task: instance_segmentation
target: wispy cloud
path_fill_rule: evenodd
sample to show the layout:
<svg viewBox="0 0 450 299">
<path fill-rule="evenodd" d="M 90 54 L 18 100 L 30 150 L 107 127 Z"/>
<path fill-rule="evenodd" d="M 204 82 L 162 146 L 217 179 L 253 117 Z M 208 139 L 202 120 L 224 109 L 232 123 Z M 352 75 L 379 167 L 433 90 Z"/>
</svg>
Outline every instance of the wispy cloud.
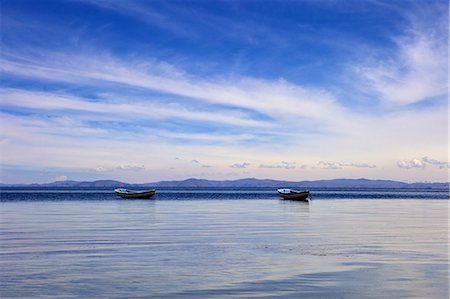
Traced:
<svg viewBox="0 0 450 299">
<path fill-rule="evenodd" d="M 365 168 L 376 168 L 376 165 L 365 163 L 339 163 L 339 166 L 348 167 Z"/>
<path fill-rule="evenodd" d="M 426 165 L 422 160 L 416 159 L 411 159 L 413 160 L 405 161 L 398 161 L 397 164 L 398 167 L 404 169 L 424 169 Z"/>
<path fill-rule="evenodd" d="M 78 0 L 78 1 L 98 7 L 102 9 L 109 10 L 116 13 L 131 17 L 134 20 L 138 20 L 149 25 L 155 26 L 168 31 L 176 35 L 180 35 L 186 37 L 194 37 L 197 35 L 191 30 L 187 30 L 187 23 L 180 23 L 176 16 L 172 16 L 167 14 L 164 14 L 148 5 L 147 6 L 145 1 L 137 1 L 133 0 L 123 1 L 101 0 Z"/>
<path fill-rule="evenodd" d="M 317 164 L 317 168 L 322 169 L 328 169 L 335 170 L 353 168 L 366 168 L 371 169 L 376 168 L 376 165 L 365 163 L 354 163 L 344 162 L 340 163 L 328 161 L 319 161 Z M 314 166 L 310 168 L 316 168 Z"/>
<path fill-rule="evenodd" d="M 429 157 L 426 156 L 422 158 L 422 161 L 425 163 L 436 166 L 442 169 L 445 168 L 450 168 L 450 163 L 446 161 L 441 161 L 429 158 Z"/>
<path fill-rule="evenodd" d="M 448 61 L 448 15 L 436 13 L 436 11 L 424 9 L 420 14 L 426 14 L 427 18 L 420 18 L 415 15 L 409 17 L 410 26 L 403 34 L 392 38 L 397 50 L 394 54 L 387 52 L 371 58 L 373 60 L 365 65 L 357 67 L 357 72 L 367 81 L 361 82 L 364 88 L 370 88 L 380 95 L 380 99 L 387 103 L 398 105 L 405 105 L 420 102 L 436 96 L 444 96 L 448 91 L 447 71 Z"/>
<path fill-rule="evenodd" d="M 62 93 L 53 93 L 15 89 L 1 88 L 0 93 L 3 100 L 2 105 L 6 107 L 15 107 L 51 111 L 81 111 L 107 115 L 111 118 L 123 120 L 150 119 L 171 119 L 175 118 L 225 124 L 230 126 L 269 127 L 269 123 L 257 120 L 246 119 L 243 113 L 233 111 L 225 109 L 215 111 L 219 115 L 213 114 L 209 111 L 191 110 L 179 104 L 174 103 L 164 104 L 158 103 L 147 99 L 133 100 L 127 99 L 123 101 L 106 98 L 93 100 L 88 98 L 82 98 L 75 96 Z"/>
<path fill-rule="evenodd" d="M 320 161 L 316 164 L 318 165 L 320 169 L 327 169 L 334 170 L 341 169 L 343 168 L 334 162 L 322 161 Z"/>
<path fill-rule="evenodd" d="M 415 169 L 413 168 L 423 169 L 428 165 L 435 166 L 440 169 L 443 169 L 450 168 L 450 163 L 446 161 L 441 161 L 434 159 L 433 159 L 426 156 L 420 159 L 415 159 L 397 162 L 397 166 L 400 168 L 405 169 Z"/>
<path fill-rule="evenodd" d="M 246 168 L 251 165 L 251 163 L 245 162 L 241 163 L 235 163 L 229 166 L 231 168 L 237 168 L 241 169 Z"/>
<path fill-rule="evenodd" d="M 273 118 L 275 117 L 290 120 L 297 118 L 297 122 L 303 118 L 318 122 L 334 124 L 348 113 L 339 105 L 331 94 L 323 89 L 307 88 L 281 80 L 271 81 L 247 77 L 238 77 L 230 79 L 214 80 L 207 80 L 193 76 L 181 75 L 183 71 L 167 73 L 167 69 L 162 70 L 158 63 L 142 65 L 142 62 L 125 62 L 115 58 L 92 55 L 86 56 L 72 55 L 68 56 L 56 53 L 49 55 L 47 60 L 35 57 L 13 57 L 6 55 L 0 62 L 0 66 L 3 72 L 43 80 L 58 81 L 76 84 L 95 85 L 113 83 L 126 85 L 194 99 L 214 105 L 223 105 L 256 111 Z M 226 114 L 216 115 L 217 119 L 226 118 Z M 343 115 L 340 119 L 335 118 L 336 115 Z"/>
<path fill-rule="evenodd" d="M 144 165 L 122 165 L 124 164 L 117 166 L 118 171 L 119 170 L 126 171 L 140 171 L 145 169 Z"/>
<path fill-rule="evenodd" d="M 288 169 L 294 169 L 298 166 L 296 166 L 296 162 L 290 162 L 282 161 L 281 163 L 275 164 L 261 164 L 257 167 L 262 168 L 271 168 Z"/>
<path fill-rule="evenodd" d="M 192 161 L 191 159 L 191 164 L 193 164 L 199 166 L 203 168 L 213 168 L 214 166 L 202 163 L 198 160 L 197 159 L 193 159 Z"/>
</svg>

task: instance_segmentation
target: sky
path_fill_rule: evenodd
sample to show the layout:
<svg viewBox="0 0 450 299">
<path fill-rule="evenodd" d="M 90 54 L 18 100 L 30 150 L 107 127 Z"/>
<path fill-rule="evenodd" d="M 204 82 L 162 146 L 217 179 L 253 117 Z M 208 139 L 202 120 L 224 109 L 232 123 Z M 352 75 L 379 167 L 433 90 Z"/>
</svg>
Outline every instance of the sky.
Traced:
<svg viewBox="0 0 450 299">
<path fill-rule="evenodd" d="M 219 180 L 252 177 L 299 181 L 338 178 L 392 179 L 409 182 L 427 181 L 448 182 L 448 81 L 448 21 L 449 9 L 447 0 L 300 0 L 296 1 L 254 0 L 203 1 L 199 0 L 140 1 L 78 0 L 57 1 L 1 0 L 0 115 L 1 183 L 42 183 L 54 181 L 112 179 L 133 183 L 200 178 Z"/>
</svg>

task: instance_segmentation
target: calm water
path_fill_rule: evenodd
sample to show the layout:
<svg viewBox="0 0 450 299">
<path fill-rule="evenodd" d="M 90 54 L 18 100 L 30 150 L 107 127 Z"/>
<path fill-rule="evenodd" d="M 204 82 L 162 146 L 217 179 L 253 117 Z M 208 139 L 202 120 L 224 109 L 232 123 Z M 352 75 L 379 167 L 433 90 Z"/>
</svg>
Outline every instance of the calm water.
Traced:
<svg viewBox="0 0 450 299">
<path fill-rule="evenodd" d="M 313 200 L 310 204 L 278 200 L 272 190 L 161 190 L 153 200 L 118 200 L 110 190 L 22 190 L 2 190 L 0 206 L 0 298 L 177 298 L 445 298 L 449 297 L 448 252 L 448 192 L 424 190 L 319 190 L 312 193 Z"/>
</svg>

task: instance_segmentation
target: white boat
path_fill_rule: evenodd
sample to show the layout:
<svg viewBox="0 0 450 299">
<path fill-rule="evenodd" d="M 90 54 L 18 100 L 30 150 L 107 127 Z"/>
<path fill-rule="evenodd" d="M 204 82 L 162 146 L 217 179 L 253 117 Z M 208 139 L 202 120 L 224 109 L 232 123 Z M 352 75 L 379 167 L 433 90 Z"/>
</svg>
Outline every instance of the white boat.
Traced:
<svg viewBox="0 0 450 299">
<path fill-rule="evenodd" d="M 147 199 L 153 196 L 156 192 L 156 190 L 155 189 L 140 191 L 134 191 L 123 188 L 117 188 L 113 191 L 115 191 L 116 195 L 122 197 L 122 198 L 139 199 Z"/>
<path fill-rule="evenodd" d="M 291 189 L 277 189 L 278 193 L 283 199 L 290 200 L 309 201 L 309 191 L 307 190 L 303 191 L 299 191 Z"/>
</svg>

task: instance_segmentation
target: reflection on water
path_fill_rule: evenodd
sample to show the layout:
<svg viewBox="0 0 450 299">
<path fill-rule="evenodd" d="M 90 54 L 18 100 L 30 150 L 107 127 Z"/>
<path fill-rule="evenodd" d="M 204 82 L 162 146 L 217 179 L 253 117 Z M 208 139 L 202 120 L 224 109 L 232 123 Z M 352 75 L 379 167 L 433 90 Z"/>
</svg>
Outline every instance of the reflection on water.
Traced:
<svg viewBox="0 0 450 299">
<path fill-rule="evenodd" d="M 1 203 L 0 294 L 2 298 L 67 297 L 192 297 L 222 297 L 339 298 L 448 298 L 448 251 L 447 238 L 448 200 L 317 200 L 310 204 L 272 199 L 248 200 L 200 200 L 112 201 L 6 201 Z"/>
</svg>

